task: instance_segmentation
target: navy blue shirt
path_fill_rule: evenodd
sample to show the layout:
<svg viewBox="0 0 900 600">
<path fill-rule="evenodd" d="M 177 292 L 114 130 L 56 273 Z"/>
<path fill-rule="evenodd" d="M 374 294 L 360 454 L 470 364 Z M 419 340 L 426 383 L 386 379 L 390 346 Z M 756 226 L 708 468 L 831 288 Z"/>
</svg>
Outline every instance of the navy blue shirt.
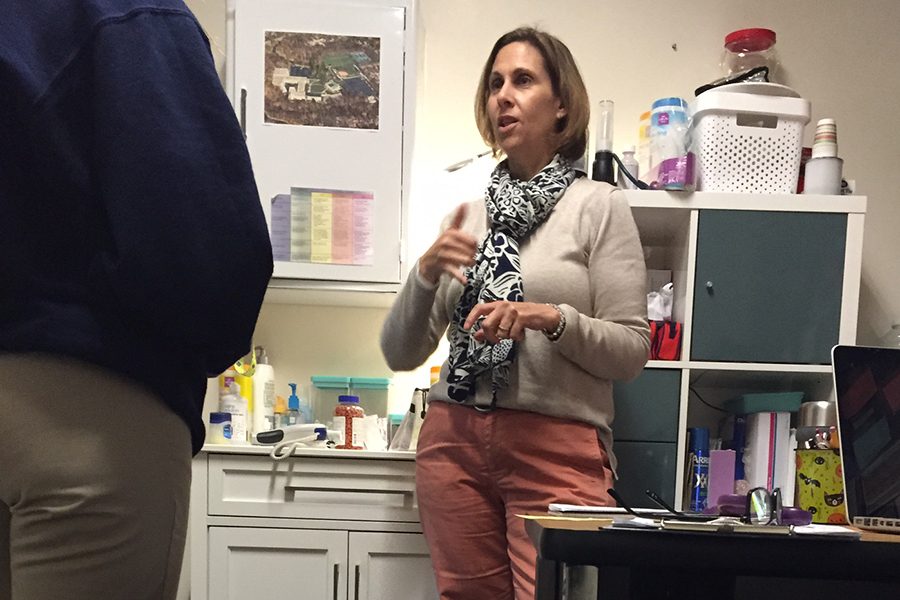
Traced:
<svg viewBox="0 0 900 600">
<path fill-rule="evenodd" d="M 272 267 L 271 245 L 243 137 L 217 76 L 207 40 L 195 18 L 180 0 L 0 0 L 0 341 L 0 352 L 43 352 L 73 357 L 114 370 L 153 390 L 189 425 L 195 453 L 203 443 L 204 427 L 200 417 L 207 376 L 218 374 L 250 349 L 252 333 Z"/>
</svg>

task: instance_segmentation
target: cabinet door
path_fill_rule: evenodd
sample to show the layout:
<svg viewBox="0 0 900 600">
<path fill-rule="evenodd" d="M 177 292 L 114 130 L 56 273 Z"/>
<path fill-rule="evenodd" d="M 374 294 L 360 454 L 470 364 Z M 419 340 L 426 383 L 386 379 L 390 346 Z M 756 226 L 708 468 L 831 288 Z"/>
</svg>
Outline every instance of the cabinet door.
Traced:
<svg viewBox="0 0 900 600">
<path fill-rule="evenodd" d="M 615 382 L 613 389 L 615 405 L 615 418 L 613 424 L 613 432 L 615 440 L 677 442 L 679 405 L 681 382 L 681 371 L 677 369 L 645 369 L 638 378 L 629 382 Z"/>
<path fill-rule="evenodd" d="M 423 534 L 350 532 L 349 562 L 352 573 L 347 597 L 357 600 L 401 599 L 406 600 L 434 600 L 438 598 L 429 552 Z"/>
<path fill-rule="evenodd" d="M 414 27 L 407 0 L 267 0 L 237 0 L 234 7 L 233 98 L 244 127 L 259 193 L 272 236 L 276 278 L 392 283 L 400 282 L 400 247 L 403 180 L 409 177 L 404 150 L 411 148 L 411 121 L 414 86 L 405 55 L 412 48 Z"/>
<path fill-rule="evenodd" d="M 345 600 L 347 580 L 346 566 L 347 546 L 347 533 L 343 531 L 223 527 L 210 527 L 209 532 L 209 598 L 217 600 L 283 600 L 287 598 L 313 598 L 325 600 Z"/>
<path fill-rule="evenodd" d="M 798 363 L 827 364 L 830 360 L 830 348 L 838 342 L 847 223 L 845 214 L 773 212 L 734 210 L 700 210 L 699 220 L 690 360 L 774 363 Z"/>
<path fill-rule="evenodd" d="M 658 442 L 641 442 L 615 441 L 614 451 L 618 461 L 617 469 L 618 479 L 614 487 L 631 507 L 659 508 L 645 495 L 645 490 L 651 489 L 673 506 L 675 498 L 675 482 L 677 447 L 676 443 Z"/>
</svg>

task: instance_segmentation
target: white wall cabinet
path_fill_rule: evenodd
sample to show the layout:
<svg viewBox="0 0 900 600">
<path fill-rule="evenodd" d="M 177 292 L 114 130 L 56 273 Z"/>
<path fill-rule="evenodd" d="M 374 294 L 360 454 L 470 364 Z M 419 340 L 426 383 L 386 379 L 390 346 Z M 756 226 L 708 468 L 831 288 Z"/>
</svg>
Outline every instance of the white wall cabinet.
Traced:
<svg viewBox="0 0 900 600">
<path fill-rule="evenodd" d="M 701 192 L 684 194 L 655 191 L 626 191 L 645 250 L 648 269 L 671 270 L 675 289 L 673 320 L 683 323 L 682 353 L 678 361 L 651 360 L 638 380 L 615 385 L 616 416 L 613 426 L 620 479 L 616 486 L 628 502 L 638 506 L 653 506 L 643 491 L 650 487 L 681 509 L 686 449 L 686 432 L 689 427 L 706 426 L 715 438 L 724 413 L 718 411 L 726 401 L 745 393 L 803 391 L 807 399 L 828 400 L 833 392 L 829 350 L 834 344 L 855 344 L 866 198 L 849 196 L 763 195 Z"/>
<path fill-rule="evenodd" d="M 234 0 L 228 14 L 228 47 L 226 83 L 246 137 L 263 208 L 272 237 L 275 262 L 273 280 L 281 287 L 294 287 L 359 290 L 370 284 L 378 290 L 399 285 L 402 269 L 401 241 L 408 201 L 413 135 L 416 51 L 416 0 Z"/>
<path fill-rule="evenodd" d="M 194 460 L 191 508 L 191 599 L 200 600 L 272 599 L 294 598 L 351 600 L 393 598 L 430 600 L 438 598 L 428 551 L 419 523 L 414 484 L 414 462 L 412 453 L 376 453 L 363 451 L 301 450 L 291 459 L 275 462 L 265 455 L 266 448 L 208 447 Z"/>
</svg>

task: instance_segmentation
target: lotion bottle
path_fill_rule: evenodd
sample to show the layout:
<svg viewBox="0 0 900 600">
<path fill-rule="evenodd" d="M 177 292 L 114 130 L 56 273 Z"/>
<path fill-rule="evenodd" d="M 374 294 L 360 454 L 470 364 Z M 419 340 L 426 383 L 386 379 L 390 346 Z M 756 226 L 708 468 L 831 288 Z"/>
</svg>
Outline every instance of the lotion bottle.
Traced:
<svg viewBox="0 0 900 600">
<path fill-rule="evenodd" d="M 275 398 L 275 379 L 274 370 L 263 347 L 257 345 L 254 350 L 256 357 L 256 367 L 252 378 L 253 382 L 252 388 L 253 392 L 252 437 L 262 431 L 270 430 L 275 428 L 274 416 Z"/>
</svg>

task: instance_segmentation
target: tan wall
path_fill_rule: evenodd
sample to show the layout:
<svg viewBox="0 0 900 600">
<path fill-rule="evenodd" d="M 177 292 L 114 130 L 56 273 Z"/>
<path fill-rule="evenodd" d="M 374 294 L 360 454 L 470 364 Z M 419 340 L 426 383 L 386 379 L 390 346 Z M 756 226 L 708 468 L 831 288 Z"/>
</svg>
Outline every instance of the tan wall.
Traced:
<svg viewBox="0 0 900 600">
<path fill-rule="evenodd" d="M 693 99 L 693 89 L 717 77 L 723 36 L 742 27 L 766 27 L 776 30 L 785 82 L 813 103 L 813 120 L 829 116 L 837 120 L 845 176 L 856 180 L 859 192 L 868 196 L 858 341 L 872 344 L 900 318 L 900 208 L 900 169 L 893 161 L 900 159 L 900 128 L 894 115 L 900 94 L 900 72 L 896 67 L 900 46 L 895 24 L 900 23 L 900 3 L 895 0 L 754 0 L 692 0 L 680 3 L 639 0 L 614 2 L 594 0 L 420 0 L 419 15 L 424 32 L 420 46 L 411 214 L 410 257 L 418 256 L 436 232 L 438 216 L 446 213 L 464 192 L 479 191 L 482 180 L 477 167 L 449 176 L 442 172 L 443 167 L 484 149 L 473 123 L 471 106 L 478 72 L 496 37 L 521 24 L 537 25 L 559 36 L 572 50 L 581 67 L 593 103 L 606 97 L 616 101 L 615 149 L 636 143 L 638 115 L 657 97 L 678 95 Z M 325 317 L 332 318 L 332 336 L 314 340 L 322 347 L 352 342 L 371 352 L 369 371 L 375 375 L 388 373 L 371 338 L 378 327 L 358 328 L 353 318 L 342 324 L 331 308 L 288 307 L 264 310 L 259 330 L 268 345 L 281 347 L 283 331 L 302 340 L 310 327 Z M 191 0 L 187 1 L 210 34 L 220 67 L 224 61 L 225 0 Z M 380 320 L 384 309 L 372 309 L 365 318 Z M 327 365 L 295 367 L 316 372 Z M 808 126 L 806 144 L 811 142 L 812 128 Z M 330 350 L 322 356 L 338 356 Z M 319 360 L 304 354 L 303 360 Z"/>
</svg>

